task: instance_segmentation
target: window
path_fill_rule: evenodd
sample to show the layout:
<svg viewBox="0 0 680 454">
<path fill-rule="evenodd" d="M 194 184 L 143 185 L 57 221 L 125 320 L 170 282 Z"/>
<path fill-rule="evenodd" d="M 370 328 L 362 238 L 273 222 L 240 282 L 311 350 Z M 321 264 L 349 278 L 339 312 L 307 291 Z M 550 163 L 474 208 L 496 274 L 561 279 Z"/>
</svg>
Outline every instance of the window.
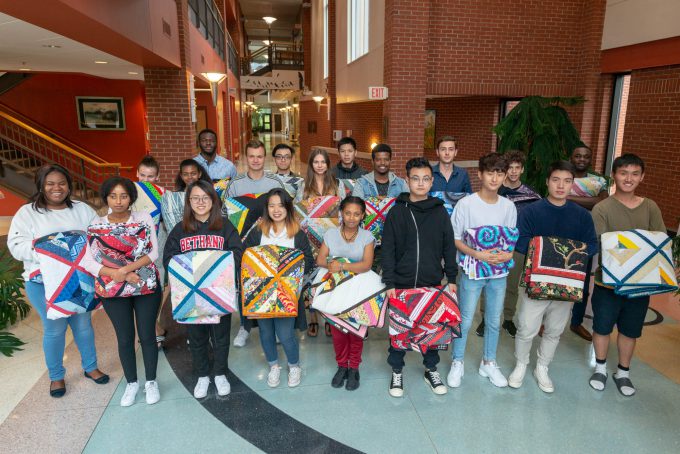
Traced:
<svg viewBox="0 0 680 454">
<path fill-rule="evenodd" d="M 368 53 L 368 37 L 369 33 L 368 29 L 369 17 L 369 0 L 348 0 L 348 28 L 347 32 L 348 38 L 348 64 L 360 57 Z"/>
<path fill-rule="evenodd" d="M 328 40 L 329 28 L 328 23 L 329 9 L 328 0 L 324 0 L 323 5 L 323 66 L 323 77 L 324 79 L 328 78 L 329 74 L 329 64 Z"/>
<path fill-rule="evenodd" d="M 605 168 L 605 174 L 610 175 L 614 159 L 622 154 L 622 148 L 626 117 L 631 74 L 617 74 L 615 80 L 614 92 L 613 94 L 609 132 Z"/>
</svg>

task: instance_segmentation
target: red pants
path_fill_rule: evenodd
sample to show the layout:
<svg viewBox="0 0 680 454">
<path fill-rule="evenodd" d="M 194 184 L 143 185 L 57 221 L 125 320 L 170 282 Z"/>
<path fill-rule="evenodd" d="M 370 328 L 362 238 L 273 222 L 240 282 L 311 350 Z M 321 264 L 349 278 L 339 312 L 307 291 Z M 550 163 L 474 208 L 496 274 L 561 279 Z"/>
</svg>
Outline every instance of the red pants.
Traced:
<svg viewBox="0 0 680 454">
<path fill-rule="evenodd" d="M 336 361 L 339 367 L 348 367 L 352 369 L 358 369 L 361 359 L 363 348 L 364 340 L 355 335 L 343 332 L 332 326 L 331 328 L 333 344 L 336 356 Z"/>
</svg>

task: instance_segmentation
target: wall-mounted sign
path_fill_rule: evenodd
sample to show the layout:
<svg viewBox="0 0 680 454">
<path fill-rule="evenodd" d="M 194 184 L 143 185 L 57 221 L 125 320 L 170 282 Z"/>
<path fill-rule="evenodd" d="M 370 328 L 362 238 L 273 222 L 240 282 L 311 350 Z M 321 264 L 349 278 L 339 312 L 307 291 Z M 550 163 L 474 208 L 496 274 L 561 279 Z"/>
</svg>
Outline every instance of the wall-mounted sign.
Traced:
<svg viewBox="0 0 680 454">
<path fill-rule="evenodd" d="M 377 87 L 369 87 L 369 99 L 374 100 L 383 100 L 388 98 L 388 88 L 386 87 L 379 87 L 375 86 Z"/>
</svg>

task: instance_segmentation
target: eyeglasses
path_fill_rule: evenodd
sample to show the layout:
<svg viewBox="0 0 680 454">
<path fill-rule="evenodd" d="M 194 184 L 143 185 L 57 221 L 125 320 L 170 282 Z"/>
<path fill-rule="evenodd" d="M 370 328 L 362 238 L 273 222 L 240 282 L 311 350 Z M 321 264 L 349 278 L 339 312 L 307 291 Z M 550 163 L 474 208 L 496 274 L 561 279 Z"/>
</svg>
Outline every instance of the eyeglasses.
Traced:
<svg viewBox="0 0 680 454">
<path fill-rule="evenodd" d="M 208 196 L 191 196 L 190 198 L 190 202 L 193 203 L 206 203 L 210 201 L 212 199 Z"/>
<path fill-rule="evenodd" d="M 291 160 L 292 156 L 290 155 L 275 155 L 275 159 L 284 161 Z"/>
<path fill-rule="evenodd" d="M 409 177 L 410 181 L 414 183 L 419 183 L 421 182 L 425 184 L 428 184 L 432 182 L 432 177 L 427 176 L 422 178 L 415 176 L 411 176 L 413 177 Z"/>
</svg>

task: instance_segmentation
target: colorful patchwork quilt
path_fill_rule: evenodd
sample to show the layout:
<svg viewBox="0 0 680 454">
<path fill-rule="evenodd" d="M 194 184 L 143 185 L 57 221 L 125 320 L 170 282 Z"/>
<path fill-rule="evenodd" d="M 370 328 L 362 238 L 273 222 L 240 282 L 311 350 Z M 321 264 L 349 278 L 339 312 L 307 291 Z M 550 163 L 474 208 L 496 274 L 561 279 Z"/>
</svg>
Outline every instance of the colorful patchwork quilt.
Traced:
<svg viewBox="0 0 680 454">
<path fill-rule="evenodd" d="M 320 196 L 302 200 L 295 203 L 295 208 L 297 213 L 301 220 L 300 224 L 301 228 L 306 234 L 316 255 L 323 241 L 323 237 L 327 230 L 339 226 L 339 208 L 340 198 L 336 196 Z"/>
<path fill-rule="evenodd" d="M 571 195 L 585 197 L 595 197 L 603 190 L 607 190 L 607 181 L 601 176 L 593 174 L 589 174 L 585 177 L 579 178 L 574 178 L 574 180 L 571 191 Z"/>
<path fill-rule="evenodd" d="M 226 190 L 228 185 L 231 180 L 230 176 L 225 178 L 221 179 L 214 183 L 214 187 L 221 201 L 222 200 L 226 197 L 225 196 Z"/>
<path fill-rule="evenodd" d="M 665 232 L 652 232 L 644 230 L 630 230 L 604 233 L 601 237 L 602 255 L 602 276 L 604 285 L 614 286 L 615 293 L 632 298 L 649 295 L 676 291 L 678 287 L 673 261 L 672 250 L 672 241 Z"/>
<path fill-rule="evenodd" d="M 367 338 L 368 329 L 368 325 L 362 325 L 352 319 L 343 319 L 339 317 L 324 313 L 320 312 L 321 315 L 328 323 L 344 333 L 349 333 L 357 336 L 363 339 Z M 387 307 L 386 303 L 383 307 Z"/>
<path fill-rule="evenodd" d="M 136 223 L 121 223 L 117 224 L 94 224 L 89 227 L 87 233 L 88 241 L 95 260 L 105 266 L 111 268 L 120 268 L 139 259 L 151 251 L 150 230 L 147 225 Z M 153 263 L 138 269 L 135 273 L 139 276 L 141 281 L 139 285 L 134 285 L 127 282 L 116 282 L 108 276 L 98 276 L 95 280 L 95 290 L 97 295 L 102 298 L 134 296 L 153 293 L 157 286 L 157 269 Z"/>
<path fill-rule="evenodd" d="M 424 353 L 430 349 L 446 349 L 453 338 L 459 336 L 458 327 L 461 321 L 456 295 L 450 293 L 445 286 L 408 289 L 397 289 L 395 297 L 389 300 L 389 333 L 392 347 L 402 350 L 416 350 Z"/>
<path fill-rule="evenodd" d="M 386 216 L 389 211 L 394 205 L 396 199 L 389 197 L 382 198 L 378 197 L 369 197 L 365 199 L 366 207 L 366 216 L 363 223 L 363 228 L 371 232 L 376 241 L 376 245 L 380 246 Z"/>
<path fill-rule="evenodd" d="M 249 194 L 232 198 L 223 198 L 223 211 L 234 226 L 242 238 L 246 235 L 251 228 L 263 214 L 264 205 L 260 194 Z"/>
<path fill-rule="evenodd" d="M 158 233 L 161 220 L 162 222 L 161 205 L 161 200 L 165 191 L 162 187 L 150 182 L 134 182 L 137 188 L 138 198 L 132 206 L 132 211 L 139 211 L 149 213 L 153 221 L 157 233 Z"/>
<path fill-rule="evenodd" d="M 436 191 L 428 193 L 430 196 L 439 198 L 444 201 L 444 205 L 450 217 L 453 213 L 457 202 L 469 194 L 465 193 L 461 193 L 447 192 Z"/>
<path fill-rule="evenodd" d="M 501 195 L 514 203 L 519 214 L 520 211 L 529 204 L 541 199 L 541 196 L 526 184 L 521 184 L 518 188 L 514 189 L 503 187 L 503 191 Z"/>
<path fill-rule="evenodd" d="M 526 288 L 526 292 L 529 298 L 543 300 L 552 300 L 580 302 L 583 297 L 584 282 L 586 277 L 588 258 L 586 243 L 569 239 L 542 236 L 533 238 L 529 244 L 523 275 L 519 283 Z"/>
<path fill-rule="evenodd" d="M 302 285 L 304 273 L 304 256 L 301 250 L 270 245 L 247 248 L 242 257 L 241 276 L 243 299 L 243 315 L 249 318 L 295 317 L 298 313 L 298 303 L 302 289 Z"/>
<path fill-rule="evenodd" d="M 280 179 L 289 195 L 295 200 L 298 190 L 304 186 L 304 180 L 302 177 L 289 175 L 290 176 L 286 176 L 278 175 L 279 180 Z"/>
<path fill-rule="evenodd" d="M 478 251 L 492 250 L 513 251 L 519 237 L 519 229 L 502 226 L 482 226 L 476 228 L 466 229 L 463 239 L 468 246 Z M 459 264 L 468 277 L 475 280 L 507 276 L 510 270 L 515 265 L 513 260 L 497 265 L 484 262 L 467 255 L 459 253 Z"/>
<path fill-rule="evenodd" d="M 232 252 L 228 251 L 207 250 L 205 251 L 192 251 L 177 255 L 170 260 L 168 270 L 171 290 L 172 312 L 173 318 L 177 320 L 194 319 L 226 314 L 234 312 L 238 307 L 236 289 L 234 262 Z"/>
<path fill-rule="evenodd" d="M 338 179 L 339 184 L 342 188 L 344 191 L 345 197 L 346 197 L 352 194 L 354 187 L 356 183 L 356 179 Z"/>
<path fill-rule="evenodd" d="M 47 308 L 47 318 L 53 320 L 91 311 L 99 307 L 99 302 L 95 298 L 94 277 L 83 268 L 80 264 L 86 252 L 87 238 L 84 231 L 66 231 L 44 236 L 34 241 L 34 249 L 38 256 L 42 279 L 45 289 L 45 296 Z"/>
</svg>

